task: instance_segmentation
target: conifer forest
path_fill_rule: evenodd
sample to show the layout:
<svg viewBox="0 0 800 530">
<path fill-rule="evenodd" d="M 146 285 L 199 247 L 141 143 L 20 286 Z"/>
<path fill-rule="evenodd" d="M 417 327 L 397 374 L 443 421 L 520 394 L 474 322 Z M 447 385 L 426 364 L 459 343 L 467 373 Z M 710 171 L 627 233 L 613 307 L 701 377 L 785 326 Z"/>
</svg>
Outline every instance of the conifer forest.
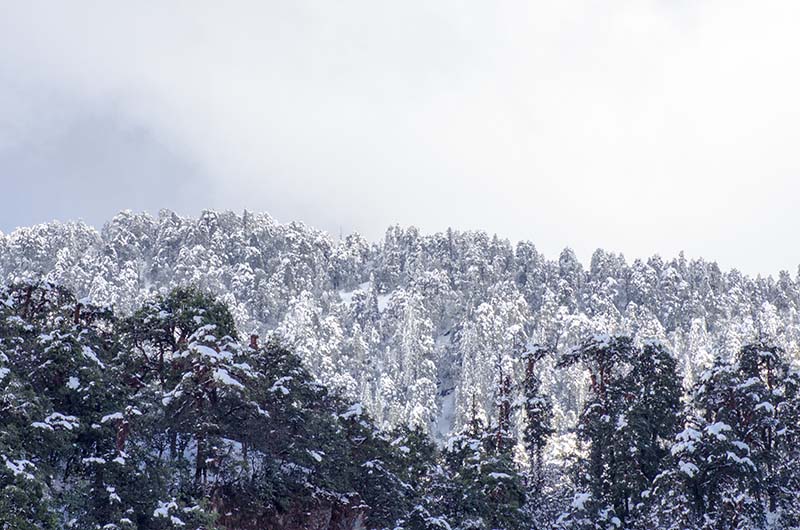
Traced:
<svg viewBox="0 0 800 530">
<path fill-rule="evenodd" d="M 631 260 L 599 249 L 583 264 L 569 248 L 550 260 L 528 241 L 515 242 L 475 230 L 425 234 L 413 227 L 391 226 L 377 243 L 355 234 L 336 237 L 300 223 L 281 224 L 265 213 L 208 211 L 193 219 L 163 209 L 158 215 L 122 211 L 98 230 L 82 222 L 40 224 L 0 234 L 0 530 L 782 530 L 800 528 L 800 276 L 790 272 L 758 278 L 681 256 Z"/>
</svg>

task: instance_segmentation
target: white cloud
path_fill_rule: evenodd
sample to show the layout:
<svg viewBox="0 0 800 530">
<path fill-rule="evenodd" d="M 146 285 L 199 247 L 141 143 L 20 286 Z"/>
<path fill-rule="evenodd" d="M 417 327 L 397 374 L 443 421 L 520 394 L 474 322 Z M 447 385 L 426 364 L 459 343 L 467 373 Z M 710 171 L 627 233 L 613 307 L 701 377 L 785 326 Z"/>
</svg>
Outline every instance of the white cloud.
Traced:
<svg viewBox="0 0 800 530">
<path fill-rule="evenodd" d="M 800 215 L 794 206 L 800 162 L 796 147 L 800 109 L 800 38 L 792 24 L 800 14 L 797 2 L 650 1 L 606 3 L 586 1 L 542 2 L 375 2 L 367 0 L 338 2 L 178 3 L 92 4 L 17 2 L 0 20 L 0 79 L 14 79 L 15 90 L 0 87 L 0 119 L 17 125 L 0 138 L 0 150 L 27 148 L 51 128 L 81 120 L 80 112 L 103 113 L 142 129 L 178 159 L 206 176 L 196 200 L 209 206 L 269 210 L 282 219 L 299 218 L 336 232 L 339 226 L 378 238 L 387 223 L 416 224 L 429 231 L 446 227 L 483 228 L 516 239 L 531 239 L 551 256 L 569 244 L 585 259 L 597 245 L 634 257 L 685 250 L 752 272 L 774 273 L 800 264 L 800 249 L 791 244 Z M 118 142 L 119 160 L 135 157 L 137 146 Z M 51 96 L 75 105 L 75 113 L 48 102 Z M 113 209 L 129 206 L 122 196 Z M 59 143 L 50 158 L 60 160 Z"/>
</svg>

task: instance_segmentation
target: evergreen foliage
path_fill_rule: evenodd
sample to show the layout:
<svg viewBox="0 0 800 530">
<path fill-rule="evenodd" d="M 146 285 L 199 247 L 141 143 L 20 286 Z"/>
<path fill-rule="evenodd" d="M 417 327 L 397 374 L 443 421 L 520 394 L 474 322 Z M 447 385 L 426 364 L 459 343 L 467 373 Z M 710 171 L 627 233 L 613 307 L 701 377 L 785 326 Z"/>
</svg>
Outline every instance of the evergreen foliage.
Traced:
<svg viewBox="0 0 800 530">
<path fill-rule="evenodd" d="M 512 243 L 480 232 L 421 234 L 415 228 L 390 227 L 383 241 L 371 245 L 355 234 L 337 241 L 300 223 L 281 225 L 265 215 L 206 212 L 198 219 L 185 219 L 165 210 L 157 218 L 123 211 L 98 232 L 80 223 L 40 225 L 0 236 L 0 275 L 10 283 L 0 290 L 0 529 L 145 529 L 368 528 L 459 529 L 474 528 L 786 529 L 800 527 L 800 374 L 800 289 L 793 275 L 753 279 L 702 260 L 652 258 L 627 263 L 622 256 L 597 251 L 586 269 L 567 248 L 556 260 L 546 260 L 529 242 Z"/>
<path fill-rule="evenodd" d="M 674 358 L 659 343 L 649 342 L 638 348 L 630 337 L 597 335 L 590 338 L 559 362 L 563 368 L 579 363 L 589 372 L 591 393 L 584 407 L 579 426 L 580 439 L 587 444 L 588 457 L 579 463 L 577 482 L 580 488 L 572 508 L 561 520 L 564 526 L 572 528 L 622 528 L 632 526 L 641 516 L 651 485 L 660 472 L 668 455 L 668 445 L 675 435 L 679 419 L 681 391 Z"/>
<path fill-rule="evenodd" d="M 169 528 L 307 528 L 319 523 L 315 517 L 343 527 L 365 524 L 370 528 L 392 528 L 406 519 L 419 502 L 435 466 L 435 447 L 420 428 L 386 432 L 377 428 L 360 404 L 349 403 L 314 380 L 298 357 L 272 340 L 260 348 L 254 336 L 249 346 L 239 345 L 232 317 L 226 306 L 198 288 L 184 288 L 150 301 L 127 318 L 117 320 L 110 311 L 78 302 L 68 291 L 50 284 L 18 283 L 0 292 L 0 399 L 3 427 L 0 431 L 0 528 L 164 529 Z"/>
</svg>

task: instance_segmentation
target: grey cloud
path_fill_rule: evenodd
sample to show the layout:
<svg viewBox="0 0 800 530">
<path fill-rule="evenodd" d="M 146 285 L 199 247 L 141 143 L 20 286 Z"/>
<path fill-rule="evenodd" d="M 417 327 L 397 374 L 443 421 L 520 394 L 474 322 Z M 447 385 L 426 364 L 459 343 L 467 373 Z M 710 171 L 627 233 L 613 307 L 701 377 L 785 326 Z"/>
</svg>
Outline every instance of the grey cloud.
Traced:
<svg viewBox="0 0 800 530">
<path fill-rule="evenodd" d="M 168 208 L 194 214 L 202 204 L 214 206 L 206 176 L 201 171 L 159 142 L 150 131 L 116 121 L 113 116 L 92 114 L 88 112 L 56 125 L 46 132 L 39 131 L 36 139 L 28 139 L 0 152 L 0 179 L 3 183 L 3 207 L 0 211 L 0 228 L 7 232 L 18 226 L 54 220 L 81 219 L 99 227 L 123 207 L 136 210 Z"/>
</svg>

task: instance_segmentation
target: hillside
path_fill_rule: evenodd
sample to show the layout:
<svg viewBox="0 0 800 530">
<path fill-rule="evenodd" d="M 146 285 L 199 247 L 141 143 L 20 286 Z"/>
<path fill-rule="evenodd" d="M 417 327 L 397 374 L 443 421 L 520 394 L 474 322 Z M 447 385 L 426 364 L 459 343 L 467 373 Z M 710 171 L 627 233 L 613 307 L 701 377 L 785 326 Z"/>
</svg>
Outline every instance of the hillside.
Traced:
<svg viewBox="0 0 800 530">
<path fill-rule="evenodd" d="M 98 231 L 79 222 L 18 229 L 0 240 L 0 451 L 0 527 L 4 530 L 263 530 L 470 530 L 496 528 L 505 530 L 792 529 L 800 527 L 796 500 L 800 489 L 800 372 L 797 368 L 797 282 L 783 272 L 777 281 L 721 271 L 714 263 L 654 257 L 644 264 L 598 250 L 587 269 L 566 249 L 556 262 L 544 258 L 530 242 L 516 244 L 479 232 L 420 235 L 416 229 L 390 228 L 382 242 L 371 244 L 354 234 L 339 241 L 300 224 L 281 225 L 266 215 L 205 212 L 198 220 L 163 212 L 158 218 L 122 212 Z"/>
<path fill-rule="evenodd" d="M 774 278 L 750 278 L 734 270 L 722 271 L 714 261 L 654 258 L 629 263 L 620 255 L 597 249 L 588 265 L 581 264 L 568 248 L 555 261 L 542 255 L 531 242 L 516 243 L 481 232 L 448 232 L 426 235 L 413 228 L 389 227 L 383 240 L 372 244 L 355 233 L 340 240 L 300 223 L 280 224 L 266 214 L 206 211 L 195 220 L 163 210 L 158 217 L 122 211 L 99 231 L 80 222 L 52 223 L 18 229 L 0 238 L 0 273 L 6 281 L 39 277 L 65 286 L 92 303 L 111 306 L 124 315 L 156 292 L 165 293 L 175 286 L 191 284 L 216 294 L 232 308 L 237 327 L 243 334 L 277 335 L 298 354 L 321 382 L 364 404 L 381 425 L 422 425 L 440 438 L 465 424 L 473 395 L 482 416 L 494 417 L 492 386 L 499 370 L 521 375 L 519 356 L 527 343 L 540 343 L 549 351 L 540 369 L 545 391 L 553 396 L 557 429 L 564 434 L 573 426 L 588 383 L 579 371 L 554 372 L 553 361 L 590 333 L 628 333 L 638 342 L 658 338 L 673 351 L 687 386 L 718 355 L 729 359 L 745 342 L 768 337 L 796 358 L 800 336 L 798 280 L 785 272 Z"/>
</svg>

